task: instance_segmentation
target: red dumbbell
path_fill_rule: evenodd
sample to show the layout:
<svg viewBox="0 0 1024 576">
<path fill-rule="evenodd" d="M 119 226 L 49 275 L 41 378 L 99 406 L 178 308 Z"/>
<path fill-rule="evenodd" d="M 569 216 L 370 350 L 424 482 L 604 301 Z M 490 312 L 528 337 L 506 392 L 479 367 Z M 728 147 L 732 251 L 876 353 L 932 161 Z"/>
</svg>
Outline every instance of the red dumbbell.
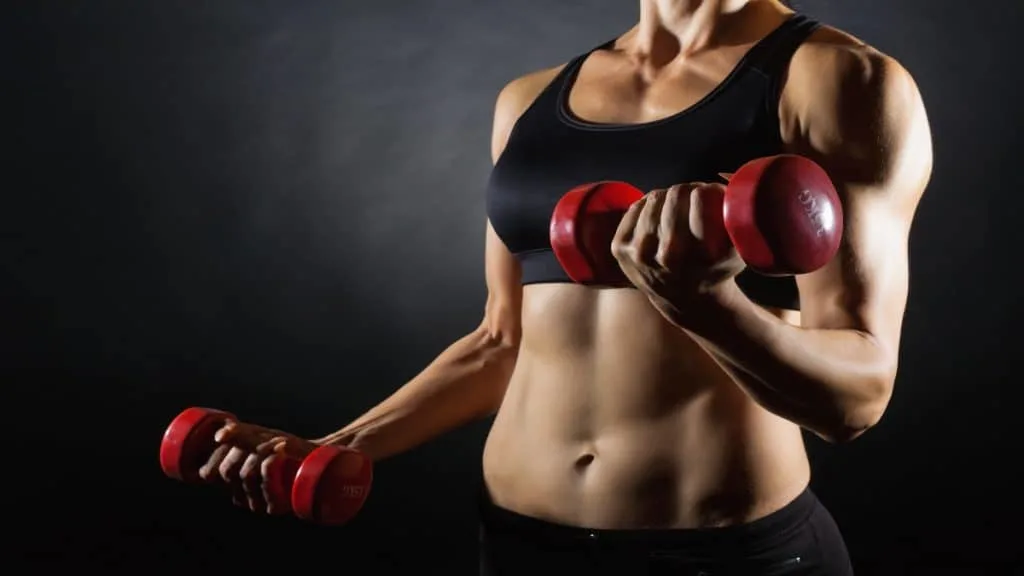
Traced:
<svg viewBox="0 0 1024 576">
<path fill-rule="evenodd" d="M 625 182 L 609 181 L 581 185 L 569 191 L 557 203 L 550 221 L 549 232 L 551 246 L 557 259 L 570 278 L 576 283 L 615 286 L 628 285 L 628 281 L 609 251 L 620 221 L 630 206 L 643 197 L 644 192 Z"/>
<path fill-rule="evenodd" d="M 356 450 L 338 446 L 319 446 L 302 458 L 285 453 L 274 459 L 268 470 L 268 491 L 275 507 L 284 510 L 291 510 L 300 518 L 328 525 L 343 524 L 356 515 L 367 498 L 372 482 L 372 463 L 366 455 Z M 215 434 L 228 421 L 238 421 L 234 415 L 223 411 L 193 407 L 185 410 L 174 419 L 165 431 L 160 449 L 161 468 L 168 477 L 191 483 L 202 483 L 198 471 L 208 459 L 218 444 L 214 438 Z M 244 445 L 248 437 L 244 434 L 231 441 L 243 449 L 254 450 L 256 446 Z"/>
<path fill-rule="evenodd" d="M 299 518 L 326 525 L 339 525 L 348 522 L 359 512 L 368 496 L 372 483 L 372 461 L 362 452 L 345 447 L 323 445 L 313 450 L 303 461 L 295 476 L 291 494 L 292 509 Z"/>
<path fill-rule="evenodd" d="M 843 210 L 837 191 L 825 170 L 810 159 L 796 155 L 786 154 L 757 159 L 745 164 L 729 178 L 723 213 L 725 227 L 736 250 L 747 265 L 760 274 L 785 276 L 810 273 L 821 268 L 831 261 L 839 249 L 844 227 Z"/>
<path fill-rule="evenodd" d="M 749 268 L 763 275 L 792 275 L 809 273 L 827 264 L 836 255 L 843 232 L 843 214 L 838 195 L 825 170 L 809 159 L 794 155 L 778 155 L 748 162 L 731 176 L 722 203 L 722 223 L 730 241 Z M 645 193 L 625 182 L 600 182 L 577 187 L 569 191 L 557 204 L 551 219 L 549 231 L 551 244 L 556 257 L 569 277 L 576 283 L 621 286 L 627 282 L 610 251 L 615 232 L 626 210 Z"/>
</svg>

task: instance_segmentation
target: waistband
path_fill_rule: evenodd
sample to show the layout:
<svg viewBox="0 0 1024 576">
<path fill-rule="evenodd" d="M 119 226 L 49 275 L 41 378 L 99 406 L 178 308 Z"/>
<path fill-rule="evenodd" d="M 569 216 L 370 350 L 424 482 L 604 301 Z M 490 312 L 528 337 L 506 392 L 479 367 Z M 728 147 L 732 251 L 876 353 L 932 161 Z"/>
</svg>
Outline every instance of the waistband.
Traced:
<svg viewBox="0 0 1024 576">
<path fill-rule="evenodd" d="M 784 507 L 752 522 L 721 527 L 676 529 L 595 529 L 560 524 L 517 513 L 494 504 L 486 490 L 481 490 L 480 503 L 481 529 L 494 536 L 509 535 L 555 547 L 599 546 L 632 548 L 636 547 L 652 550 L 695 550 L 711 556 L 721 553 L 755 553 L 773 548 L 785 541 L 807 524 L 810 517 L 822 504 L 808 487 Z"/>
</svg>

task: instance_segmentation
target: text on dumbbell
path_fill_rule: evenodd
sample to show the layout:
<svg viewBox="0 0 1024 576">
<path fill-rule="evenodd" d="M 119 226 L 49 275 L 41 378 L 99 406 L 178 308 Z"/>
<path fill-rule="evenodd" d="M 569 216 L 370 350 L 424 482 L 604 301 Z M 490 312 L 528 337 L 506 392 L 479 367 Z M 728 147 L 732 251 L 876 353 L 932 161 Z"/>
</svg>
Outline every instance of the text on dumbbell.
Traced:
<svg viewBox="0 0 1024 576">
<path fill-rule="evenodd" d="M 810 191 L 805 189 L 798 194 L 798 200 L 802 205 L 805 215 L 812 224 L 816 237 L 821 237 L 826 235 L 833 224 L 834 220 L 834 216 L 830 204 L 820 202 Z"/>
<path fill-rule="evenodd" d="M 366 494 L 366 487 L 357 485 L 344 485 L 339 489 L 343 497 L 348 498 L 363 498 Z"/>
</svg>

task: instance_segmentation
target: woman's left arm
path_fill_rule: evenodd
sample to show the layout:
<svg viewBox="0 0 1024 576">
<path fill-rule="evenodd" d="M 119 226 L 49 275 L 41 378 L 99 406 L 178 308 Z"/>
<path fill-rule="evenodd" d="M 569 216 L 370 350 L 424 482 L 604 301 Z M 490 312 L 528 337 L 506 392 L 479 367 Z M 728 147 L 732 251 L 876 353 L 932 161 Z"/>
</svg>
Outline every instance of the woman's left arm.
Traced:
<svg viewBox="0 0 1024 576">
<path fill-rule="evenodd" d="M 910 74 L 894 60 L 865 46 L 809 45 L 801 48 L 794 57 L 780 106 L 780 117 L 789 152 L 809 157 L 824 167 L 833 180 L 843 205 L 845 233 L 839 252 L 832 262 L 818 271 L 797 278 L 801 305 L 801 325 L 789 324 L 748 299 L 731 280 L 725 283 L 699 321 L 683 322 L 681 327 L 698 339 L 751 397 L 765 408 L 812 431 L 828 441 L 841 442 L 855 438 L 880 420 L 891 396 L 897 369 L 901 331 L 908 292 L 908 237 L 916 209 L 931 176 L 932 160 L 930 129 L 921 96 Z"/>
</svg>

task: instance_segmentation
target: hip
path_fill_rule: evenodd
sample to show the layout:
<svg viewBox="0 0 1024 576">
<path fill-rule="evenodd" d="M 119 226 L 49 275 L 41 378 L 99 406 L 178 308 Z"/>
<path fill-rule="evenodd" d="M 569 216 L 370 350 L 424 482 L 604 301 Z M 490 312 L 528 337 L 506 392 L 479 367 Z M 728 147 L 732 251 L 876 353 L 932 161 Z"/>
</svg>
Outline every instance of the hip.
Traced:
<svg viewBox="0 0 1024 576">
<path fill-rule="evenodd" d="M 728 576 L 735 575 L 781 576 L 792 575 L 851 576 L 852 572 L 849 556 L 838 527 L 832 517 L 809 488 L 805 488 L 781 508 L 768 515 L 748 523 L 716 528 L 677 529 L 596 529 L 564 525 L 513 512 L 495 504 L 486 490 L 482 492 L 480 502 L 480 576 L 515 576 L 545 571 L 599 575 L 623 574 Z"/>
</svg>

